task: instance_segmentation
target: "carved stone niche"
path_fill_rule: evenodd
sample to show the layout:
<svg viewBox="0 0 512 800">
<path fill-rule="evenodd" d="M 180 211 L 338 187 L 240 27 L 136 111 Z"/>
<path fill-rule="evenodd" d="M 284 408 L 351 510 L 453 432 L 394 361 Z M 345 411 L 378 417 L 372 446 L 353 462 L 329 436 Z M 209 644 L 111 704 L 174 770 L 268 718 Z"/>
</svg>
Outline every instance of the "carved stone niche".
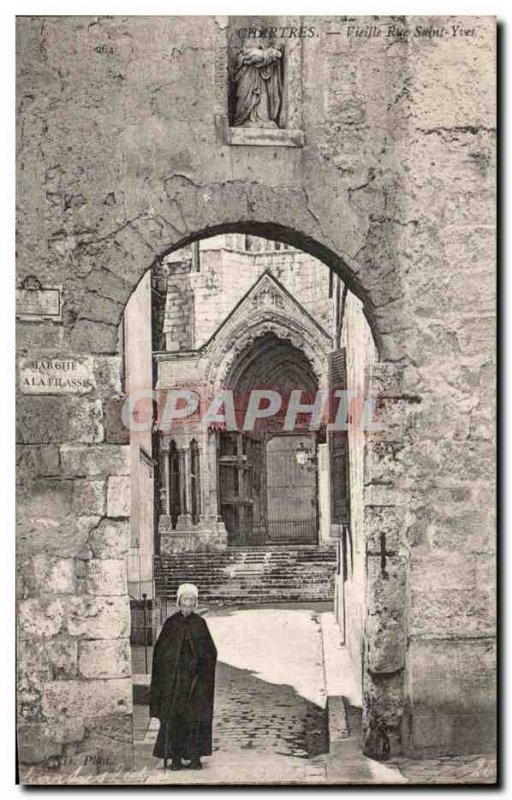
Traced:
<svg viewBox="0 0 512 800">
<path fill-rule="evenodd" d="M 226 144 L 301 147 L 304 143 L 304 134 L 300 125 L 302 96 L 301 51 L 304 41 L 286 38 L 286 22 L 277 17 L 231 17 L 228 29 L 227 117 L 221 120 L 222 138 Z"/>
</svg>

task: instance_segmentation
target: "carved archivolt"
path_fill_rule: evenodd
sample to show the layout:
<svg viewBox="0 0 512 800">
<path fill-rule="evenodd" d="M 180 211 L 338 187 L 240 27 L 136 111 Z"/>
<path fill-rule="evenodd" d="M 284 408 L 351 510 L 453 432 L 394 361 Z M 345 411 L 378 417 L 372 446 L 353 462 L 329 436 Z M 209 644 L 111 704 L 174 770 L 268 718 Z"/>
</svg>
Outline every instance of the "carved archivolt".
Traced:
<svg viewBox="0 0 512 800">
<path fill-rule="evenodd" d="M 285 294 L 269 275 L 265 275 L 258 282 L 232 317 L 227 320 L 207 346 L 204 354 L 208 363 L 205 379 L 206 385 L 209 391 L 215 392 L 223 385 L 235 363 L 244 351 L 265 335 L 270 333 L 287 342 L 304 353 L 310 363 L 319 385 L 326 383 L 328 354 L 332 348 L 330 337 L 321 329 L 293 298 Z"/>
</svg>

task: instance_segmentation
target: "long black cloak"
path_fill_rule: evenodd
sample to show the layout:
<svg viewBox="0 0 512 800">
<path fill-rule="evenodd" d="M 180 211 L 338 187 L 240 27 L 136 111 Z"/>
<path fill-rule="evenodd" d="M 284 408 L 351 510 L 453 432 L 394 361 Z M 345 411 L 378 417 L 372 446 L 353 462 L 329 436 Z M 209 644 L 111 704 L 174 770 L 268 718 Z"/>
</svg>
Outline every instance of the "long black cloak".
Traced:
<svg viewBox="0 0 512 800">
<path fill-rule="evenodd" d="M 150 715 L 159 719 L 161 724 L 153 755 L 162 758 L 179 750 L 184 757 L 188 755 L 209 755 L 212 751 L 212 725 L 217 651 L 205 620 L 193 612 L 187 616 L 178 611 L 167 619 L 162 628 L 153 652 L 150 698 Z M 166 729 L 168 741 L 167 754 L 165 750 Z"/>
</svg>

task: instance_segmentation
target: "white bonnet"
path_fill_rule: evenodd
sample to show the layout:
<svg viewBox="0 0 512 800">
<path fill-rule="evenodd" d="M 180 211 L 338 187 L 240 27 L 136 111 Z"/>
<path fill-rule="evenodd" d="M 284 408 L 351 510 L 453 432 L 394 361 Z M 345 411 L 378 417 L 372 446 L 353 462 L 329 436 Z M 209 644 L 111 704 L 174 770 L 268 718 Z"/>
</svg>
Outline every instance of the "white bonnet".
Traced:
<svg viewBox="0 0 512 800">
<path fill-rule="evenodd" d="M 183 583 L 178 587 L 177 594 L 177 604 L 179 607 L 180 599 L 183 594 L 189 594 L 194 595 L 196 603 L 197 605 L 198 597 L 198 591 L 197 587 L 193 584 L 189 583 Z"/>
</svg>

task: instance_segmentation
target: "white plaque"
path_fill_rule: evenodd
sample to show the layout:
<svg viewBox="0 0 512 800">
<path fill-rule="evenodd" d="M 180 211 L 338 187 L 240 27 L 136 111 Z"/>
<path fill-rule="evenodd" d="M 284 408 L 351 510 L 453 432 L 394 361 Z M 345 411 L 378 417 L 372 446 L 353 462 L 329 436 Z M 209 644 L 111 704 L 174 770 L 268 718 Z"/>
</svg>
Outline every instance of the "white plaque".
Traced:
<svg viewBox="0 0 512 800">
<path fill-rule="evenodd" d="M 21 392 L 25 394 L 86 394 L 95 388 L 95 382 L 93 364 L 93 360 L 88 357 L 74 358 L 76 357 L 48 358 L 24 358 L 19 361 L 19 377 L 18 381 Z"/>
</svg>

